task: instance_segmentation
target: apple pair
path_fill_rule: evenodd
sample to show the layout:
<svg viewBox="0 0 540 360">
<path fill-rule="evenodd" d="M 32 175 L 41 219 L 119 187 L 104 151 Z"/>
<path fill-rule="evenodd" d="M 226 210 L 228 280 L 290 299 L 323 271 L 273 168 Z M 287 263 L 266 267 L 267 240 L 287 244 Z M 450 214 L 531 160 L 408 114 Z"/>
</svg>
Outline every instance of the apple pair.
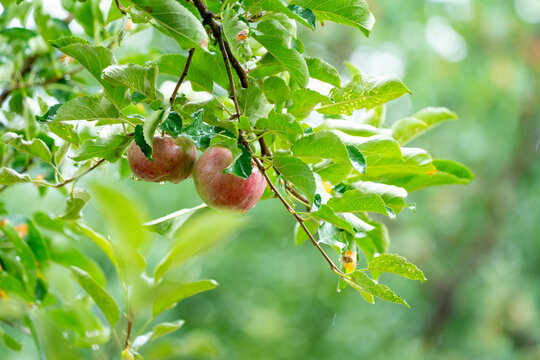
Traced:
<svg viewBox="0 0 540 360">
<path fill-rule="evenodd" d="M 232 163 L 232 154 L 230 150 L 224 147 L 217 146 L 209 147 L 197 161 L 197 149 L 190 140 L 184 137 L 173 138 L 156 136 L 153 140 L 153 151 L 152 156 L 154 161 L 148 160 L 139 147 L 133 141 L 127 152 L 128 163 L 134 175 L 144 181 L 155 182 L 167 181 L 177 183 L 193 175 L 195 186 L 199 195 L 206 204 L 215 208 L 231 210 L 239 212 L 246 212 L 255 205 L 262 196 L 266 186 L 265 180 L 257 167 L 253 166 L 251 176 L 245 180 L 234 175 L 222 172 Z"/>
</svg>

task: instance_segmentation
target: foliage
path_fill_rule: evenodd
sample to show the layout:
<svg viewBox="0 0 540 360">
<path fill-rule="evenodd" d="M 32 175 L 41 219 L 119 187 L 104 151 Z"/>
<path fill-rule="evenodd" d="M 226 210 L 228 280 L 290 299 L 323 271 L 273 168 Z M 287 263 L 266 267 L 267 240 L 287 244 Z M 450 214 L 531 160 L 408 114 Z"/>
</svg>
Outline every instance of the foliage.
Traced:
<svg viewBox="0 0 540 360">
<path fill-rule="evenodd" d="M 349 285 L 371 303 L 375 297 L 409 306 L 387 286 L 377 282 L 382 271 L 423 282 L 423 272 L 400 256 L 387 254 L 389 246 L 387 230 L 378 214 L 393 219 L 403 210 L 414 207 L 405 201 L 408 193 L 432 186 L 469 183 L 474 176 L 466 167 L 450 160 L 434 159 L 424 150 L 403 145 L 443 121 L 457 118 L 449 109 L 429 107 L 386 126 L 384 104 L 411 93 L 405 84 L 394 77 L 373 77 L 352 68 L 352 78 L 340 77 L 338 70 L 322 59 L 306 55 L 296 26 L 314 30 L 326 20 L 353 27 L 368 36 L 375 22 L 364 0 L 326 1 L 218 1 L 134 0 L 112 1 L 106 15 L 97 0 L 61 2 L 70 16 L 62 20 L 47 14 L 41 1 L 3 1 L 2 24 L 18 18 L 25 25 L 31 7 L 36 30 L 12 27 L 3 30 L 8 76 L 0 98 L 5 119 L 2 131 L 0 182 L 3 190 L 18 183 L 35 183 L 44 195 L 52 187 L 66 196 L 65 213 L 56 217 L 41 212 L 13 228 L 7 221 L 2 227 L 0 301 L 18 308 L 4 323 L 15 323 L 33 335 L 40 356 L 48 358 L 80 358 L 88 355 L 87 347 L 125 358 L 142 358 L 139 348 L 183 325 L 180 319 L 155 325 L 152 331 L 144 333 L 158 315 L 184 299 L 217 286 L 216 281 L 185 279 L 179 275 L 188 260 L 218 244 L 242 224 L 242 217 L 206 209 L 181 210 L 145 224 L 146 213 L 134 200 L 117 189 L 98 183 L 90 186 L 89 191 L 74 186 L 84 175 L 105 164 L 125 168 L 125 150 L 133 140 L 151 160 L 153 135 L 158 132 L 187 137 L 202 151 L 216 143 L 231 149 L 234 161 L 226 171 L 245 179 L 253 161 L 268 180 L 268 198 L 272 192 L 298 221 L 296 243 L 311 240 L 340 279 L 340 288 Z M 101 250 L 117 273 L 120 287 L 107 286 L 101 266 L 82 253 L 76 243 L 90 240 Z M 121 52 L 125 40 L 147 31 L 164 47 L 140 56 Z M 89 199 L 101 213 L 110 235 L 99 234 L 80 218 Z M 365 255 L 357 260 L 367 266 L 348 272 L 325 252 L 326 247 L 335 250 L 340 259 L 347 252 Z M 163 237 L 170 240 L 161 261 L 154 265 L 146 256 Z M 49 281 L 51 274 L 64 274 L 68 282 L 79 285 L 66 293 Z M 165 91 L 164 82 L 179 77 L 180 95 Z M 308 87 L 312 78 L 331 86 L 326 95 Z M 17 340 L 5 335 L 6 346 L 18 350 Z M 69 24 L 76 22 L 85 33 L 73 33 Z M 193 91 L 181 86 L 185 77 Z"/>
</svg>

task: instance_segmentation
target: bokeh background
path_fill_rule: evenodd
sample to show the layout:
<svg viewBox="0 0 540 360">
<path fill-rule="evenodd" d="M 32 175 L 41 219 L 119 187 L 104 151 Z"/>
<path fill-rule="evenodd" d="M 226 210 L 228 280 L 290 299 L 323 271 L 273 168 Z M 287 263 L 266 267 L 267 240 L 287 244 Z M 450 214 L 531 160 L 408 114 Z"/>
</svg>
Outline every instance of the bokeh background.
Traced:
<svg viewBox="0 0 540 360">
<path fill-rule="evenodd" d="M 429 105 L 448 107 L 458 113 L 461 121 L 445 123 L 411 145 L 427 148 L 434 157 L 454 159 L 468 165 L 477 177 L 471 185 L 435 188 L 411 194 L 409 200 L 417 205 L 416 212 L 404 211 L 395 222 L 390 221 L 391 252 L 398 252 L 423 269 L 429 281 L 422 284 L 386 275 L 384 280 L 410 303 L 411 309 L 379 301 L 370 306 L 352 289 L 336 292 L 337 280 L 321 257 L 309 243 L 296 247 L 293 238 L 294 221 L 277 200 L 264 201 L 246 215 L 248 224 L 230 242 L 191 264 L 187 271 L 201 277 L 214 278 L 222 285 L 215 290 L 186 300 L 166 317 L 186 319 L 186 326 L 162 342 L 160 358 L 273 359 L 540 359 L 540 2 L 536 0 L 454 0 L 408 1 L 378 0 L 369 2 L 377 22 L 369 40 L 356 30 L 326 22 L 314 32 L 299 28 L 307 54 L 320 56 L 347 74 L 346 61 L 372 75 L 392 74 L 401 78 L 414 93 L 388 104 L 389 123 Z M 152 219 L 200 203 L 191 180 L 179 185 L 158 185 L 117 179 L 117 168 L 109 167 L 91 175 L 116 185 L 139 200 Z M 42 199 L 35 187 L 20 185 L 1 193 L 7 211 L 29 217 L 38 208 L 58 215 L 63 210 L 64 196 L 50 192 Z M 125 43 L 142 53 L 162 50 L 167 44 L 149 40 L 143 47 L 138 37 Z M 100 216 L 91 205 L 85 212 L 86 221 L 99 228 Z M 30 339 L 25 349 L 27 358 L 34 358 Z M 91 246 L 87 249 L 107 269 Z"/>
</svg>

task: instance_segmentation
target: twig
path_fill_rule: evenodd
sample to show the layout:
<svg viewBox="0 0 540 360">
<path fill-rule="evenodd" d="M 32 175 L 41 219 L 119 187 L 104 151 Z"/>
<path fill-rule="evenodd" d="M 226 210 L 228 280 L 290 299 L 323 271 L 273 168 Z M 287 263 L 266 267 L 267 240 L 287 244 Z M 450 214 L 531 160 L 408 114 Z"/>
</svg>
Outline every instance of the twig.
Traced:
<svg viewBox="0 0 540 360">
<path fill-rule="evenodd" d="M 115 0 L 116 5 L 118 9 L 122 14 L 124 17 L 127 13 L 127 10 L 121 5 L 119 0 Z"/>
<path fill-rule="evenodd" d="M 203 20 L 203 24 L 210 26 L 213 34 L 216 39 L 220 44 L 220 48 L 224 54 L 226 53 L 228 61 L 229 61 L 235 70 L 240 80 L 240 82 L 243 88 L 247 88 L 249 85 L 246 72 L 242 65 L 240 63 L 233 55 L 228 42 L 224 40 L 222 34 L 221 30 L 221 26 L 215 21 L 214 15 L 207 7 L 202 0 L 192 0 Z"/>
<path fill-rule="evenodd" d="M 187 75 L 195 49 L 196 48 L 193 48 L 189 50 L 189 54 L 183 71 L 179 80 L 177 83 L 175 88 L 169 100 L 170 101 L 171 109 L 172 107 L 175 99 L 177 95 L 179 89 L 182 83 Z"/>
<path fill-rule="evenodd" d="M 103 158 L 99 160 L 93 165 L 88 169 L 81 173 L 75 176 L 60 183 L 51 185 L 51 186 L 55 188 L 59 188 L 64 186 L 78 179 L 87 174 L 93 170 L 106 161 L 107 160 Z"/>
<path fill-rule="evenodd" d="M 33 55 L 26 59 L 21 69 L 20 74 L 20 78 L 23 78 L 32 68 L 32 67 L 38 58 L 38 56 L 37 55 Z M 10 88 L 5 87 L 7 88 L 0 94 L 0 107 L 9 95 L 13 90 L 18 88 L 18 84 L 19 82 L 17 79 L 14 86 Z"/>
<path fill-rule="evenodd" d="M 129 316 L 127 326 L 127 332 L 125 342 L 125 349 L 127 349 L 129 345 L 129 342 L 131 335 L 133 324 L 133 320 L 131 316 Z"/>
<path fill-rule="evenodd" d="M 251 16 L 246 19 L 248 23 L 249 22 L 254 22 L 258 20 L 266 14 L 266 11 L 262 11 L 258 13 Z"/>
</svg>

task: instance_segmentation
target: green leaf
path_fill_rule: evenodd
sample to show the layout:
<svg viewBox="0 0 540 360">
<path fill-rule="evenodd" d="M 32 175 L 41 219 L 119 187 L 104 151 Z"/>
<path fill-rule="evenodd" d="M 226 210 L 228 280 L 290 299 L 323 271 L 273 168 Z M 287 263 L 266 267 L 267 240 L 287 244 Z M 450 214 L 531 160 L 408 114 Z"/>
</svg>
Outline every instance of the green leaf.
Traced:
<svg viewBox="0 0 540 360">
<path fill-rule="evenodd" d="M 118 307 L 113 298 L 84 271 L 75 267 L 71 267 L 72 271 L 77 281 L 90 297 L 94 300 L 96 304 L 102 311 L 112 327 L 118 322 L 120 314 Z"/>
<path fill-rule="evenodd" d="M 285 67 L 294 81 L 299 87 L 303 88 L 307 86 L 309 79 L 309 72 L 305 61 L 301 55 L 297 50 L 289 48 L 279 37 L 270 35 L 254 35 L 254 38 L 270 52 L 278 62 Z"/>
<path fill-rule="evenodd" d="M 390 207 L 394 212 L 399 213 L 403 207 L 410 207 L 405 203 L 405 199 L 408 195 L 406 190 L 400 187 L 380 183 L 364 181 L 360 181 L 352 184 L 351 183 L 351 187 L 355 188 L 367 193 L 373 193 L 377 194 L 382 198 L 386 205 Z"/>
<path fill-rule="evenodd" d="M 369 9 L 366 0 L 335 0 L 331 1 L 315 0 L 294 0 L 293 4 L 298 5 L 304 8 L 308 8 L 312 10 L 319 21 L 328 20 L 338 23 L 355 27 L 359 29 L 368 37 L 374 25 L 375 20 Z"/>
<path fill-rule="evenodd" d="M 164 279 L 151 291 L 154 298 L 152 305 L 152 315 L 154 318 L 166 310 L 175 306 L 178 302 L 202 292 L 211 290 L 217 287 L 218 283 L 213 280 L 201 280 L 196 282 L 186 283 L 171 281 Z"/>
<path fill-rule="evenodd" d="M 16 351 L 20 351 L 22 348 L 22 344 L 14 338 L 8 334 L 4 332 L 2 332 L 2 339 L 5 345 L 12 350 Z M 1 328 L 0 331 L 1 333 Z"/>
<path fill-rule="evenodd" d="M 154 19 L 158 29 L 174 39 L 182 48 L 187 49 L 195 47 L 200 47 L 209 40 L 204 28 L 199 20 L 185 7 L 179 2 L 175 0 L 130 0 L 136 7 Z"/>
<path fill-rule="evenodd" d="M 332 99 L 332 103 L 323 104 L 316 110 L 320 113 L 330 115 L 341 114 L 352 115 L 353 111 L 361 109 L 371 109 L 411 92 L 400 80 L 393 78 L 379 78 L 364 76 L 358 74 L 347 84 L 341 88 L 333 88 L 329 95 Z"/>
<path fill-rule="evenodd" d="M 363 155 L 357 148 L 353 146 L 347 145 L 346 147 L 349 154 L 349 157 L 352 165 L 354 169 L 361 173 L 365 173 L 366 169 L 366 161 Z"/>
<path fill-rule="evenodd" d="M 51 249 L 50 259 L 56 263 L 67 268 L 74 266 L 88 273 L 88 274 L 95 282 L 101 286 L 105 286 L 106 282 L 106 277 L 98 264 L 75 248 L 59 249 L 58 247 Z"/>
<path fill-rule="evenodd" d="M 355 121 L 338 119 L 325 119 L 314 129 L 315 131 L 328 130 L 337 130 L 344 133 L 348 135 L 359 137 L 368 137 L 380 134 L 382 131 L 374 126 L 361 123 Z"/>
<path fill-rule="evenodd" d="M 153 161 L 152 156 L 152 151 L 153 151 L 152 147 L 148 144 L 147 143 L 144 137 L 144 133 L 143 126 L 139 124 L 135 126 L 134 133 L 134 140 L 136 144 L 148 159 Z"/>
<path fill-rule="evenodd" d="M 121 157 L 127 147 L 134 138 L 130 136 L 120 135 L 115 135 L 105 138 L 89 139 L 84 142 L 72 158 L 74 161 L 82 161 L 94 158 L 103 158 L 110 162 L 115 162 Z"/>
<path fill-rule="evenodd" d="M 394 254 L 389 254 L 385 253 L 379 255 L 369 262 L 368 270 L 375 271 L 379 271 L 396 274 L 409 279 L 423 281 L 427 280 L 424 275 L 422 271 L 413 264 L 407 261 L 404 257 Z"/>
<path fill-rule="evenodd" d="M 307 164 L 301 160 L 292 156 L 278 153 L 276 153 L 273 158 L 274 164 L 276 168 L 286 179 L 292 183 L 294 187 L 301 191 L 311 203 L 313 202 L 316 189 L 315 179 L 313 173 Z"/>
<path fill-rule="evenodd" d="M 49 257 L 49 253 L 47 245 L 45 241 L 38 230 L 35 225 L 31 220 L 27 220 L 28 232 L 27 242 L 33 253 L 36 259 L 41 265 L 45 265 Z"/>
<path fill-rule="evenodd" d="M 275 133 L 291 143 L 293 143 L 300 138 L 303 134 L 303 130 L 299 122 L 291 115 L 287 113 L 279 113 L 273 110 L 269 113 L 267 118 L 260 118 L 256 123 L 257 130 L 262 129 Z"/>
<path fill-rule="evenodd" d="M 340 88 L 341 86 L 341 80 L 337 69 L 328 63 L 318 58 L 306 56 L 304 54 L 304 58 L 308 67 L 309 72 L 309 76 L 316 79 L 335 86 L 335 87 Z"/>
<path fill-rule="evenodd" d="M 99 121 L 100 124 L 108 124 L 121 123 L 122 121 L 120 112 L 114 104 L 105 97 L 101 96 L 81 96 L 83 97 L 78 97 L 62 105 L 58 110 L 54 119 L 55 122 L 83 120 L 88 121 Z"/>
<path fill-rule="evenodd" d="M 346 191 L 342 196 L 332 198 L 326 203 L 337 213 L 347 212 L 354 213 L 366 211 L 379 213 L 391 217 L 395 217 L 388 210 L 382 198 L 378 194 L 370 193 L 358 189 Z"/>
<path fill-rule="evenodd" d="M 292 92 L 291 95 L 292 105 L 288 109 L 288 113 L 289 113 L 298 119 L 305 119 L 313 110 L 318 104 L 323 103 L 330 101 L 329 98 L 321 94 L 316 91 L 309 89 L 299 89 Z"/>
<path fill-rule="evenodd" d="M 316 17 L 312 10 L 307 8 L 303 8 L 300 6 L 292 4 L 287 7 L 294 15 L 292 16 L 285 11 L 285 14 L 305 25 L 311 27 L 309 28 L 315 29 L 316 25 Z"/>
<path fill-rule="evenodd" d="M 362 120 L 364 124 L 373 126 L 380 129 L 385 122 L 386 118 L 386 108 L 384 104 L 379 106 L 378 106 L 368 111 L 366 115 Z M 355 134 L 350 134 L 353 135 Z"/>
<path fill-rule="evenodd" d="M 109 259 L 115 266 L 118 270 L 119 265 L 114 253 L 114 251 L 110 242 L 108 239 L 89 228 L 81 224 L 77 224 L 77 230 L 79 231 L 94 242 L 107 256 Z"/>
<path fill-rule="evenodd" d="M 322 159 L 329 159 L 339 163 L 349 163 L 349 154 L 346 147 L 337 135 L 329 131 L 322 131 L 305 136 L 296 142 L 291 148 L 293 154 L 298 157 Z"/>
<path fill-rule="evenodd" d="M 255 124 L 258 119 L 266 117 L 271 109 L 271 105 L 267 102 L 263 92 L 256 83 L 250 83 L 250 86 L 246 89 L 238 89 L 238 100 L 240 107 L 241 113 L 249 119 L 251 124 Z"/>
<path fill-rule="evenodd" d="M 36 121 L 41 122 L 46 122 L 54 120 L 56 114 L 58 110 L 62 105 L 63 104 L 56 104 L 47 109 L 47 110 L 43 116 L 40 116 L 36 115 L 35 117 Z"/>
<path fill-rule="evenodd" d="M 146 149 L 150 148 L 150 154 L 145 153 L 146 157 L 152 161 L 151 155 L 153 150 L 153 141 L 154 135 L 158 127 L 162 122 L 165 116 L 168 115 L 168 110 L 162 109 L 157 111 L 152 112 L 145 120 L 142 126 L 143 139 L 147 146 Z M 135 138 L 140 140 L 140 135 Z M 141 145 L 138 146 L 142 149 Z"/>
<path fill-rule="evenodd" d="M 156 89 L 158 70 L 156 64 L 145 67 L 130 63 L 125 65 L 112 65 L 104 69 L 102 74 L 102 78 L 110 83 L 114 86 L 118 86 L 123 85 L 139 92 L 148 98 L 154 100 L 158 99 L 162 97 Z"/>
<path fill-rule="evenodd" d="M 0 168 L 0 185 L 10 185 L 23 182 L 28 182 L 32 181 L 32 180 L 29 175 L 25 174 L 21 174 L 10 168 L 5 167 L 1 167 L 3 168 Z"/>
<path fill-rule="evenodd" d="M 31 140 L 25 140 L 22 135 L 18 135 L 12 132 L 8 132 L 3 135 L 1 139 L 3 143 L 8 144 L 12 146 L 17 150 L 24 153 L 34 156 L 50 164 L 52 155 L 49 149 L 45 143 L 40 139 L 36 138 Z"/>
<path fill-rule="evenodd" d="M 146 227 L 150 230 L 155 232 L 168 238 L 173 237 L 177 231 L 184 223 L 189 217 L 199 210 L 207 206 L 205 203 L 193 208 L 185 208 L 162 217 L 143 224 Z"/>
<path fill-rule="evenodd" d="M 204 122 L 204 110 L 201 110 L 192 115 L 193 119 L 193 122 L 184 128 L 181 135 L 185 136 L 191 140 L 197 148 L 202 149 L 208 148 L 210 145 L 211 139 L 220 134 L 231 137 L 236 139 L 236 137 L 227 130 L 221 128 L 208 125 Z"/>
<path fill-rule="evenodd" d="M 0 30 L 0 36 L 4 36 L 6 37 L 11 41 L 16 40 L 27 41 L 36 36 L 37 36 L 37 32 L 24 28 L 12 27 L 14 28 L 4 28 Z"/>
<path fill-rule="evenodd" d="M 316 211 L 312 212 L 312 215 L 317 217 L 329 223 L 354 235 L 355 233 L 353 226 L 349 222 L 342 218 L 336 215 L 332 209 L 328 205 L 322 204 Z"/>
<path fill-rule="evenodd" d="M 235 148 L 236 151 L 232 152 L 233 156 L 233 160 L 231 164 L 227 168 L 223 170 L 223 173 L 229 173 L 242 178 L 242 179 L 246 179 L 251 176 L 253 167 L 252 162 L 252 157 L 250 152 L 245 146 L 238 144 Z"/>
<path fill-rule="evenodd" d="M 79 188 L 75 188 L 70 194 L 70 198 L 67 200 L 65 209 L 64 214 L 59 217 L 60 219 L 67 220 L 76 220 L 80 219 L 82 215 L 81 213 L 83 209 L 87 203 L 90 199 L 90 195 L 83 189 Z"/>
<path fill-rule="evenodd" d="M 266 78 L 263 84 L 263 88 L 264 94 L 268 101 L 272 103 L 279 103 L 286 102 L 290 97 L 290 90 L 286 82 L 282 78 L 275 76 L 270 77 Z"/>
<path fill-rule="evenodd" d="M 185 320 L 176 320 L 178 321 L 171 322 L 167 322 L 161 323 L 153 327 L 152 331 L 152 335 L 150 339 L 150 341 L 154 340 L 161 337 L 173 332 L 179 329 L 185 324 Z"/>
<path fill-rule="evenodd" d="M 294 236 L 296 245 L 300 245 L 306 241 L 310 239 L 309 238 L 304 230 L 300 225 L 301 224 L 297 223 L 295 225 Z M 316 235 L 319 225 L 320 224 L 312 219 L 311 220 L 305 221 L 304 224 L 309 231 L 312 235 Z"/>
<path fill-rule="evenodd" d="M 354 288 L 358 290 L 367 292 L 380 299 L 387 301 L 396 303 L 401 304 L 407 307 L 411 307 L 403 299 L 395 294 L 388 286 L 378 283 L 363 272 L 357 270 L 349 275 L 351 279 L 345 281 Z"/>
<path fill-rule="evenodd" d="M 58 136 L 62 139 L 70 143 L 77 145 L 79 144 L 80 140 L 79 134 L 74 130 L 74 126 L 69 124 L 65 124 L 60 122 L 50 122 L 47 124 L 49 131 L 50 131 Z"/>
<path fill-rule="evenodd" d="M 457 115 L 446 108 L 438 108 L 430 107 L 421 110 L 412 116 L 407 118 L 401 119 L 395 122 L 392 126 L 392 135 L 400 144 L 404 145 L 411 141 L 442 122 L 448 120 L 457 120 Z"/>
<path fill-rule="evenodd" d="M 234 231 L 243 221 L 241 217 L 235 214 L 225 213 L 209 210 L 186 223 L 182 227 L 175 236 L 176 244 L 172 250 L 167 255 L 157 266 L 155 270 L 155 277 L 156 281 L 162 278 L 168 271 L 177 267 L 187 260 L 215 246 L 222 241 Z"/>
<path fill-rule="evenodd" d="M 104 69 L 117 63 L 111 51 L 103 46 L 95 46 L 91 45 L 86 41 L 79 38 L 71 37 L 59 39 L 51 42 L 53 46 L 57 47 L 61 52 L 74 58 L 101 84 L 106 94 L 109 98 L 117 107 L 122 108 L 130 103 L 126 86 L 113 86 L 103 79 L 101 75 Z"/>
<path fill-rule="evenodd" d="M 163 122 L 159 127 L 160 130 L 164 131 L 168 134 L 175 139 L 178 137 L 181 132 L 183 126 L 183 122 L 181 117 L 177 112 L 171 111 Z"/>
<path fill-rule="evenodd" d="M 18 260 L 24 267 L 24 284 L 28 292 L 33 294 L 34 289 L 36 285 L 37 275 L 36 259 L 33 252 L 26 242 L 21 239 L 13 227 L 8 224 L 4 224 L 0 228 L 2 232 L 13 245 L 14 250 L 19 258 Z"/>
</svg>

